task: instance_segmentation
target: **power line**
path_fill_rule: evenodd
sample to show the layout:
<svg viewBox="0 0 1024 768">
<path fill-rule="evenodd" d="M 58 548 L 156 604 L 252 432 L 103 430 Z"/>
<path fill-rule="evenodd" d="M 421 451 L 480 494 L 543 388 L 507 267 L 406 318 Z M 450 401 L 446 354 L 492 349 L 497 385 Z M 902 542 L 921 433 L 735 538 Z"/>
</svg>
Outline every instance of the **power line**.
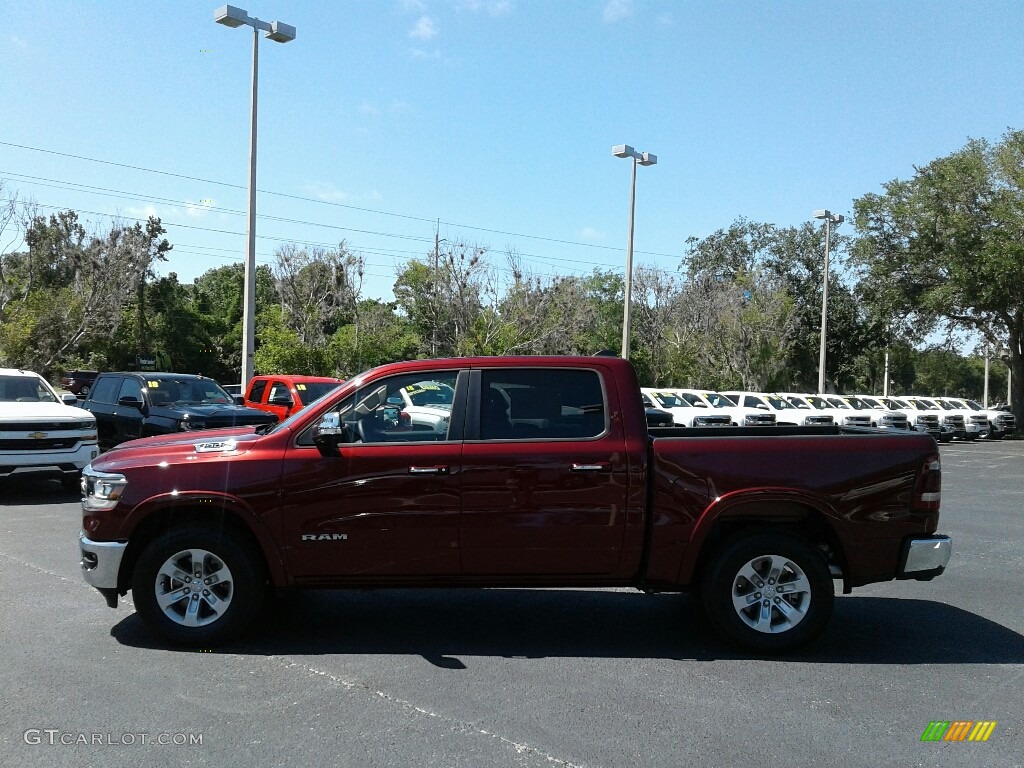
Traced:
<svg viewBox="0 0 1024 768">
<path fill-rule="evenodd" d="M 315 247 L 332 248 L 337 244 L 324 242 L 278 237 L 269 235 L 257 234 L 257 239 Z M 160 221 L 164 225 L 228 235 L 241 236 L 245 233 L 202 226 Z M 23 202 L 8 198 L 6 201 L 12 201 L 25 208 L 35 207 L 50 210 L 68 210 L 67 206 L 57 206 L 48 204 Z M 529 255 L 519 254 L 522 259 L 534 263 L 546 264 L 553 260 L 563 260 L 584 263 L 594 266 L 592 262 L 537 256 L 531 259 Z M 78 208 L 76 212 L 110 219 L 111 214 Z M 149 219 L 118 214 L 115 218 L 144 223 Z M 513 274 L 511 269 L 491 264 L 492 269 L 507 274 Z M 539 277 L 559 277 L 564 276 L 557 273 L 534 273 Z M 365 249 L 359 248 L 352 244 L 352 250 L 359 252 L 374 252 L 373 249 Z M 404 252 L 425 255 L 418 251 L 405 251 Z M 621 268 L 609 267 L 612 271 L 621 271 Z M 575 270 L 585 274 L 590 270 Z M 267 260 L 260 260 L 265 264 L 272 264 Z M 213 248 L 210 246 L 190 246 L 195 247 Z M 232 249 L 217 249 L 228 251 Z M 202 254 L 187 254 L 191 255 L 204 255 Z M 379 264 L 375 266 L 384 266 Z"/>
<path fill-rule="evenodd" d="M 432 224 L 439 223 L 446 226 L 554 243 L 618 252 L 623 249 L 617 247 L 506 231 L 471 225 L 460 224 L 436 219 L 389 212 L 314 198 L 262 189 L 256 191 L 263 194 L 300 201 Z M 242 190 L 248 189 L 241 185 L 220 181 L 122 163 L 9 142 L 0 141 L 0 146 L 6 146 L 58 156 L 176 178 Z M 677 254 L 643 251 L 638 250 L 634 253 L 657 257 L 678 258 Z"/>
<path fill-rule="evenodd" d="M 138 193 L 56 180 L 4 171 L 7 175 L 27 179 L 32 183 L 43 187 L 85 192 L 89 194 L 115 196 L 138 201 L 152 201 L 201 210 L 236 215 L 245 215 L 245 211 L 209 206 L 198 206 L 188 201 L 181 201 Z M 429 243 L 431 239 L 419 236 L 394 234 L 275 216 L 257 213 L 257 218 L 276 222 L 318 227 L 367 235 L 396 238 L 417 242 Z M 518 253 L 523 259 L 538 263 L 559 262 L 585 264 L 592 267 L 598 266 L 591 260 L 527 253 Z M 245 233 L 166 221 L 161 221 L 165 225 L 240 236 Z M 284 238 L 276 238 L 258 234 L 256 238 L 263 238 L 286 242 L 292 242 L 323 247 L 333 247 L 337 244 Z M 117 217 L 143 222 L 147 219 L 116 214 Z M 78 209 L 85 213 L 101 216 L 113 216 L 105 213 Z M 47 209 L 60 209 L 64 207 L 36 204 Z M 395 253 L 425 253 L 420 251 L 402 251 L 394 248 Z M 618 271 L 618 267 L 614 265 L 603 265 L 610 269 Z M 30 208 L 30 203 L 22 202 L 18 204 Z"/>
</svg>

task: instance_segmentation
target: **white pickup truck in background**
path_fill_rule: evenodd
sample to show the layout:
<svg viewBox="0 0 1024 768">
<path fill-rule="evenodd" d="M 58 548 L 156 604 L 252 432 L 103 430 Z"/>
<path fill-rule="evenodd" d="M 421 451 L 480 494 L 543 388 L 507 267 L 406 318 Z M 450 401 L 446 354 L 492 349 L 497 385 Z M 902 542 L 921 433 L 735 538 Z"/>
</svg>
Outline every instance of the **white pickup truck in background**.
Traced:
<svg viewBox="0 0 1024 768">
<path fill-rule="evenodd" d="M 670 413 L 676 425 L 691 427 L 729 426 L 733 423 L 729 414 L 717 412 L 710 408 L 702 401 L 696 398 L 694 402 L 669 389 L 647 388 L 641 388 L 642 393 L 650 397 L 657 407 Z"/>
<path fill-rule="evenodd" d="M 37 373 L 17 369 L 0 369 L 0 478 L 16 473 L 45 471 L 58 474 L 65 488 L 75 489 L 79 487 L 81 471 L 98 453 L 96 420 L 90 412 L 74 406 L 78 399 L 72 392 L 61 396 Z"/>
</svg>

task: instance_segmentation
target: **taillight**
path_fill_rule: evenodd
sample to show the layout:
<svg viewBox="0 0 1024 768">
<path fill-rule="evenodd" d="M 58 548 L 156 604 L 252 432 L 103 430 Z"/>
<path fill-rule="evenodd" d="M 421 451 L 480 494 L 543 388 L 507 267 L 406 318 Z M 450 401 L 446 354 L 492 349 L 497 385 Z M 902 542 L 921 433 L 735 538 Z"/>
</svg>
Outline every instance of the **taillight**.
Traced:
<svg viewBox="0 0 1024 768">
<path fill-rule="evenodd" d="M 933 511 L 939 509 L 941 496 L 941 463 L 940 456 L 936 453 L 926 457 L 921 467 L 915 484 L 913 508 L 918 511 Z"/>
</svg>

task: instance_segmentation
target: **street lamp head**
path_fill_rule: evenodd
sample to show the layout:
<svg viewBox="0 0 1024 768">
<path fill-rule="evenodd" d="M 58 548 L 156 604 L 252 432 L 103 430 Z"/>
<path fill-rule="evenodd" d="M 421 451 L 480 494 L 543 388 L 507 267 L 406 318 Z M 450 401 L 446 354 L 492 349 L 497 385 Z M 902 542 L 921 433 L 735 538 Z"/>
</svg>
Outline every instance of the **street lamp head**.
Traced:
<svg viewBox="0 0 1024 768">
<path fill-rule="evenodd" d="M 840 224 L 845 220 L 844 216 L 840 214 L 834 214 L 827 209 L 820 209 L 814 211 L 812 215 L 815 219 L 825 219 L 834 224 Z"/>
<path fill-rule="evenodd" d="M 264 34 L 266 38 L 276 42 L 283 43 L 293 41 L 296 37 L 296 28 L 290 25 L 277 21 L 272 21 L 270 24 L 271 29 Z"/>
<path fill-rule="evenodd" d="M 655 165 L 657 162 L 657 156 L 651 153 L 643 152 L 639 161 L 640 165 L 645 166 Z"/>
<path fill-rule="evenodd" d="M 616 145 L 612 147 L 612 152 L 613 156 L 623 158 L 635 156 L 635 151 L 633 147 L 624 144 L 622 145 Z"/>
<path fill-rule="evenodd" d="M 229 5 L 224 5 L 215 10 L 214 15 L 215 22 L 234 28 L 247 24 L 250 20 L 246 11 L 237 7 Z"/>
</svg>

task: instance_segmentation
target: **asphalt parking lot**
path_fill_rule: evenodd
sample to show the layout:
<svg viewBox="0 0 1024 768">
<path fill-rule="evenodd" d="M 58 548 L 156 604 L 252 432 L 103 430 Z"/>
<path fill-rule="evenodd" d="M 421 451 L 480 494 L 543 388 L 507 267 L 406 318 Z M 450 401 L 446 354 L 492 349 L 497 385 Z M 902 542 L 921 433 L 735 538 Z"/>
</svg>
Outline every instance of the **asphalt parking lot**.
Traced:
<svg viewBox="0 0 1024 768">
<path fill-rule="evenodd" d="M 840 598 L 825 637 L 800 654 L 778 658 L 752 656 L 726 649 L 704 628 L 692 602 L 684 596 L 646 596 L 630 590 L 411 590 L 305 593 L 275 603 L 266 613 L 267 630 L 236 647 L 215 652 L 168 650 L 149 637 L 126 599 L 115 612 L 80 578 L 78 562 L 79 501 L 54 482 L 19 476 L 0 483 L 0 766 L 30 766 L 464 766 L 474 768 L 517 766 L 1024 766 L 1024 441 L 943 445 L 942 531 L 954 537 L 954 556 L 946 573 L 936 581 L 879 583 Z M 997 721 L 987 742 L 921 742 L 930 721 Z"/>
</svg>

